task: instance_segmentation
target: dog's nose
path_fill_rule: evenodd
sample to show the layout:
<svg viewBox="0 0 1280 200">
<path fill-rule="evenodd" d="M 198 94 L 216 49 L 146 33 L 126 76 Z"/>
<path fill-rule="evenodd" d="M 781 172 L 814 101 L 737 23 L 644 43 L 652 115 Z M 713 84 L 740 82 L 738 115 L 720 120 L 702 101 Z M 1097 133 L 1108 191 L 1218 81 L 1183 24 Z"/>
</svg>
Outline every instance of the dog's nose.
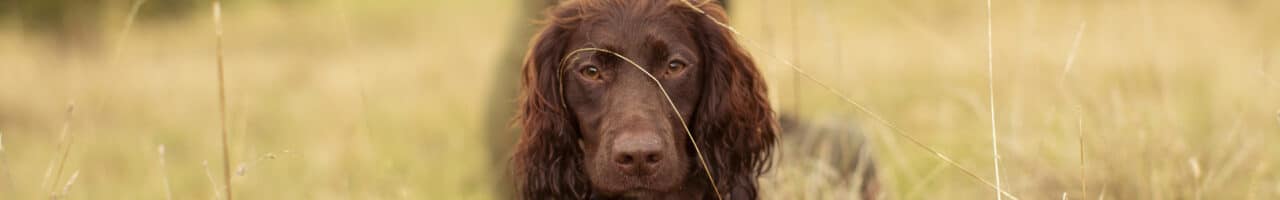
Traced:
<svg viewBox="0 0 1280 200">
<path fill-rule="evenodd" d="M 633 176 L 645 176 L 653 173 L 655 167 L 663 162 L 664 146 L 656 133 L 623 133 L 615 140 L 612 158 L 617 167 L 625 174 Z"/>
</svg>

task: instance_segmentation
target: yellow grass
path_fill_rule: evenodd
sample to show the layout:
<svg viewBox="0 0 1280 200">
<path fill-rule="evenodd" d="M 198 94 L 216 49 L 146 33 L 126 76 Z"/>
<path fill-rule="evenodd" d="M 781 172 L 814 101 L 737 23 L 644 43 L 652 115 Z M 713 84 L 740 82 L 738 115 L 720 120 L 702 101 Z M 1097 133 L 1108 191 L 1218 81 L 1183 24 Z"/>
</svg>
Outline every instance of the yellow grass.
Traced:
<svg viewBox="0 0 1280 200">
<path fill-rule="evenodd" d="M 812 82 L 792 79 L 789 69 L 763 52 L 797 60 L 804 70 L 987 180 L 996 179 L 992 158 L 990 114 L 995 114 L 1003 190 L 1023 199 L 1280 199 L 1280 145 L 1280 41 L 1280 1 L 1121 0 L 1117 1 L 992 1 L 994 108 L 987 100 L 986 10 L 981 1 L 878 0 L 874 1 L 795 1 L 796 9 L 767 9 L 772 16 L 797 16 L 798 27 L 789 18 L 759 16 L 768 8 L 785 8 L 792 2 L 738 0 L 730 23 L 765 50 L 752 49 L 778 101 L 801 100 L 803 117 L 842 116 L 856 120 L 870 139 L 888 197 L 896 199 L 997 199 L 993 189 L 944 163 Z M 507 1 L 391 1 L 345 2 L 337 13 L 333 2 L 300 3 L 236 2 L 223 6 L 227 125 L 231 165 L 250 168 L 231 177 L 237 199 L 491 199 L 489 177 L 503 172 L 489 171 L 483 112 L 493 72 L 517 70 L 518 66 L 494 66 L 514 23 L 516 7 Z M 102 16 L 102 44 L 95 48 L 67 48 L 54 45 L 52 34 L 18 25 L 19 20 L 0 16 L 0 119 L 5 173 L 13 174 L 16 192 L 0 187 L 0 198 L 45 199 L 55 183 L 68 199 L 186 199 L 211 199 L 223 185 L 212 186 L 202 161 L 222 158 L 219 117 L 211 15 L 199 13 L 166 19 L 148 18 L 151 7 L 143 6 L 127 37 L 120 35 L 133 1 L 121 1 L 121 10 Z M 833 198 L 850 190 L 825 183 L 830 173 L 816 161 L 779 163 L 763 179 L 767 198 Z M 76 137 L 65 164 L 68 173 L 80 170 L 74 181 L 40 184 L 50 160 L 62 156 L 57 137 L 65 118 L 66 102 L 77 102 L 75 119 L 69 122 Z M 259 163 L 274 152 L 291 152 Z"/>
</svg>

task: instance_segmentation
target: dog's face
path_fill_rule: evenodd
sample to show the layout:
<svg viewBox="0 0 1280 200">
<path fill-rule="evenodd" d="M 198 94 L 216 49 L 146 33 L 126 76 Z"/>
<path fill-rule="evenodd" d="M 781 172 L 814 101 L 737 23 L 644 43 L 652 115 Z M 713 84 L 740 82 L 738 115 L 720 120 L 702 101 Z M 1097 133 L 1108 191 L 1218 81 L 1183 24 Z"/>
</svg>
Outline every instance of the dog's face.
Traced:
<svg viewBox="0 0 1280 200">
<path fill-rule="evenodd" d="M 677 115 L 653 79 L 631 64 L 612 54 L 590 51 L 569 55 L 563 68 L 564 97 L 581 135 L 579 146 L 584 152 L 584 167 L 593 188 L 599 195 L 643 198 L 647 196 L 666 195 L 683 185 L 696 161 L 688 148 L 688 137 L 678 118 L 692 119 L 702 91 L 701 56 L 693 31 L 686 18 L 673 12 L 656 12 L 639 9 L 622 9 L 612 13 L 604 13 L 576 28 L 570 35 L 569 49 L 590 48 L 608 49 L 631 59 L 653 75 L 663 86 L 682 116 Z"/>
<path fill-rule="evenodd" d="M 731 31 L 719 25 L 728 19 L 722 7 L 710 1 L 647 0 L 579 0 L 564 2 L 548 12 L 547 25 L 533 40 L 522 68 L 520 107 L 517 122 L 523 129 L 512 158 L 513 174 L 522 199 L 583 199 L 587 198 L 658 199 L 708 199 L 729 194 L 736 199 L 755 199 L 757 191 L 756 177 L 765 171 L 777 134 L 776 121 L 769 105 L 765 83 L 749 54 L 737 44 Z M 652 74 L 653 79 L 618 56 L 598 51 L 577 51 L 584 48 L 608 49 L 632 60 Z M 693 147 L 695 142 L 700 148 L 708 166 L 701 166 Z M 686 135 L 679 119 L 685 119 L 694 139 Z M 658 83 L 665 88 L 672 102 L 667 101 Z"/>
</svg>

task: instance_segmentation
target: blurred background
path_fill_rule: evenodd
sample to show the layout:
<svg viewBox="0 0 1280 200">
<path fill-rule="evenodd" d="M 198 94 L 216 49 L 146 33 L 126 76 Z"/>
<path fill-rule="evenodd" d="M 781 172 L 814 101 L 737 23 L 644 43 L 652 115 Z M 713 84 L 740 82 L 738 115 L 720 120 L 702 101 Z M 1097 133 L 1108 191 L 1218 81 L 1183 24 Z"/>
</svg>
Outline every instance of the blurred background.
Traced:
<svg viewBox="0 0 1280 200">
<path fill-rule="evenodd" d="M 838 119 L 837 123 L 857 125 L 871 145 L 888 199 L 994 199 L 994 191 L 808 80 L 800 79 L 780 59 L 793 62 L 955 161 L 988 180 L 995 180 L 989 110 L 994 107 L 1004 188 L 1022 199 L 1280 199 L 1280 30 L 1280 0 L 993 0 L 992 7 L 994 58 L 994 106 L 988 102 L 986 4 L 980 0 L 732 0 L 730 17 L 768 78 L 777 110 L 811 120 Z M 233 189 L 237 199 L 505 199 L 505 155 L 516 134 L 507 125 L 513 110 L 519 63 L 541 11 L 555 0 L 498 1 L 389 0 L 226 0 L 223 5 L 225 66 Z M 209 199 L 222 197 L 222 159 L 213 20 L 208 0 L 0 0 L 0 199 L 66 198 L 71 199 Z M 833 199 L 850 188 L 829 183 L 840 172 L 819 167 L 820 159 L 776 163 L 773 172 L 761 178 L 766 198 L 775 199 Z"/>
</svg>

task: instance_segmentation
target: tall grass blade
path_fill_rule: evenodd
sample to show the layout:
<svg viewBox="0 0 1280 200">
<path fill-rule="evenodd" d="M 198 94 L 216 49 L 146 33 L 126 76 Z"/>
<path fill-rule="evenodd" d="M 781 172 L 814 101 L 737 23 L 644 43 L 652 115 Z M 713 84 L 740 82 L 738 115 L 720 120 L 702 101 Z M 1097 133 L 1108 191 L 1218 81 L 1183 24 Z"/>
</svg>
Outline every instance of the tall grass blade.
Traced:
<svg viewBox="0 0 1280 200">
<path fill-rule="evenodd" d="M 6 193 L 11 195 L 9 196 L 5 196 L 8 198 L 17 198 L 12 195 L 16 195 L 18 191 L 16 188 L 15 182 L 11 172 L 10 164 L 7 158 L 4 146 L 3 137 L 3 132 L 0 132 L 0 169 L 4 170 L 5 188 Z"/>
<path fill-rule="evenodd" d="M 221 19 L 221 7 L 220 0 L 212 0 L 213 17 L 215 29 L 216 41 L 216 56 L 219 99 L 219 111 L 220 115 L 219 119 L 221 123 L 222 137 L 223 170 L 226 199 L 231 200 L 233 199 L 231 180 L 231 165 L 229 137 L 229 129 L 227 122 L 226 96 L 223 54 L 223 46 L 222 42 L 223 32 L 223 27 Z"/>
<path fill-rule="evenodd" d="M 172 193 L 168 175 L 167 170 L 167 165 L 165 157 L 166 153 L 165 145 L 162 144 L 157 147 L 157 150 L 159 155 L 160 167 L 160 172 L 163 178 L 162 181 L 165 192 L 165 200 L 172 200 Z"/>
<path fill-rule="evenodd" d="M 993 26 L 992 17 L 991 0 L 986 0 L 986 10 L 987 28 L 986 32 L 987 40 L 987 56 L 989 100 L 991 135 L 992 148 L 995 176 L 995 187 L 997 194 L 997 200 L 1004 199 L 999 194 L 1003 192 L 1001 176 L 999 149 L 996 121 L 994 79 L 994 58 L 993 35 Z"/>
<path fill-rule="evenodd" d="M 68 106 L 64 123 L 61 130 L 59 149 L 63 152 L 57 162 L 57 167 L 53 168 L 52 162 L 50 168 L 46 170 L 46 175 L 45 180 L 49 180 L 49 175 L 50 169 L 53 174 L 51 184 L 48 188 L 48 193 L 51 198 L 56 198 L 56 185 L 60 178 L 66 162 L 69 156 L 70 150 L 74 141 L 74 134 L 70 134 L 70 128 L 75 108 L 74 102 L 68 104 Z"/>
</svg>

